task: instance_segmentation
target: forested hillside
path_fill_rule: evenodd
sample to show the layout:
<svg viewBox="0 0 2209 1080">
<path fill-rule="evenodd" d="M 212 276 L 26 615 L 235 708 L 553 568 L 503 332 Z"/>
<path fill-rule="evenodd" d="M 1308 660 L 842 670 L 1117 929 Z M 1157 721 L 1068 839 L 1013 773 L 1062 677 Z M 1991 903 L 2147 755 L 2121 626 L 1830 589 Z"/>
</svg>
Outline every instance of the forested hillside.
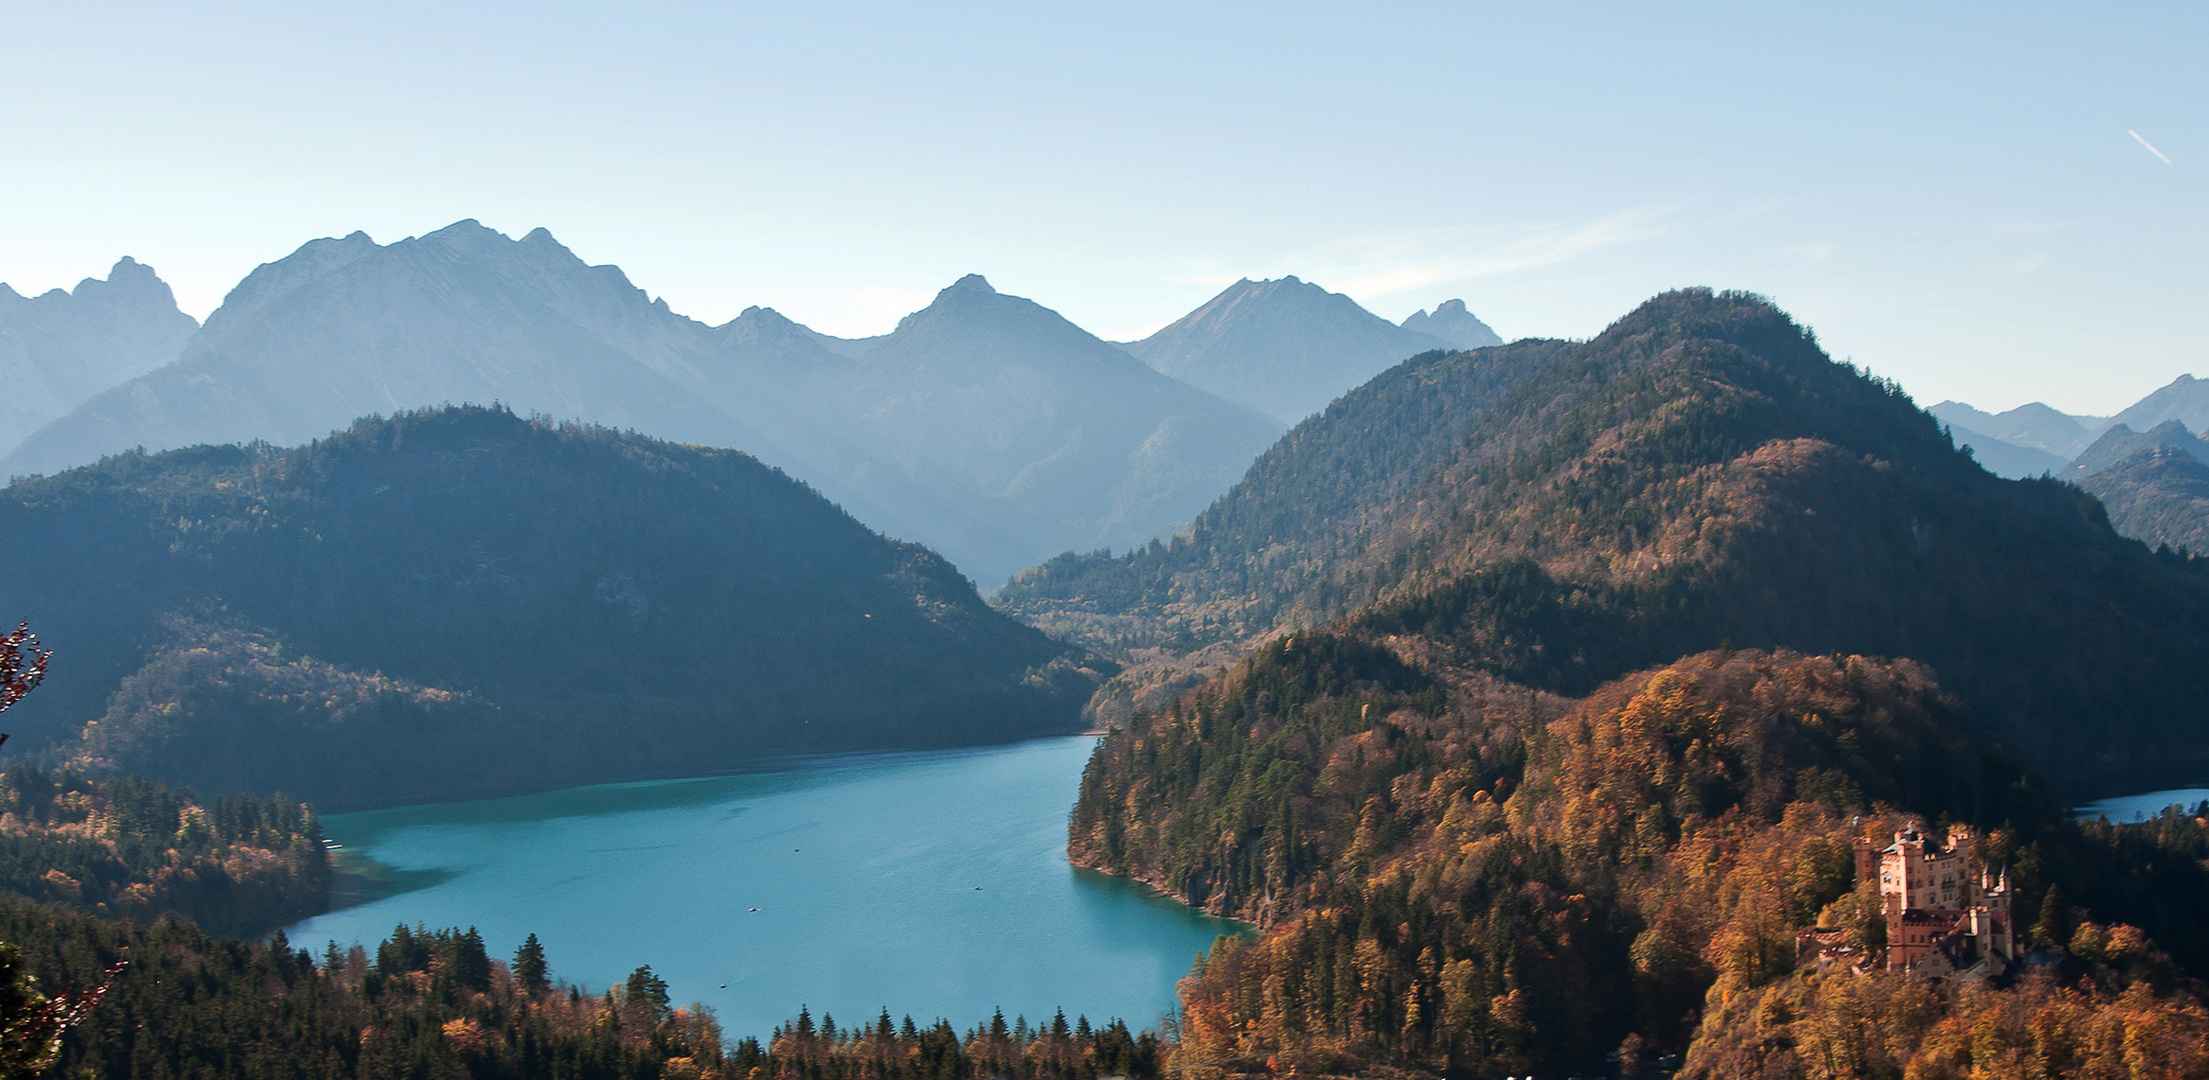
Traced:
<svg viewBox="0 0 2209 1080">
<path fill-rule="evenodd" d="M 1013 582 L 999 602 L 1041 625 L 1089 632 L 1091 642 L 1190 648 L 1211 641 L 1244 641 L 1354 615 L 1373 633 L 1417 633 L 1446 660 L 1546 691 L 1578 695 L 1618 676 L 1722 645 L 1907 657 L 1928 664 L 1978 723 L 2072 794 L 2188 783 L 2209 765 L 2209 726 L 2197 706 L 2209 693 L 2209 563 L 2151 551 L 2114 533 L 2097 502 L 2061 481 L 2003 481 L 1983 471 L 1895 386 L 1828 358 L 1809 333 L 1760 297 L 1689 290 L 1656 297 L 1585 345 L 1529 344 L 1416 361 L 1390 372 L 1293 432 L 1179 541 L 1118 557 L 1063 557 Z M 1474 377 L 1457 402 L 1423 411 L 1421 378 L 1454 370 Z"/>
<path fill-rule="evenodd" d="M 957 570 L 926 549 L 880 538 L 805 487 L 740 452 L 674 445 L 586 426 L 533 423 L 496 409 L 451 408 L 370 420 L 304 448 L 212 447 L 111 457 L 98 465 L 16 484 L 0 496 L 0 540 L 30 573 L 0 581 L 0 609 L 30 620 L 57 655 L 44 689 L 9 716 L 30 750 L 219 791 L 282 789 L 327 809 L 478 796 L 720 764 L 759 754 L 966 743 L 1070 729 L 1094 679 L 1063 646 L 988 609 Z"/>
<path fill-rule="evenodd" d="M 2197 554 L 2209 554 L 2209 464 L 2193 453 L 2177 447 L 2157 447 L 2141 451 L 2073 482 L 2103 501 L 2113 525 L 2124 535 L 2136 537 L 2150 544 L 2181 549 Z"/>
<path fill-rule="evenodd" d="M 844 1026 L 803 1012 L 774 1033 L 723 1033 L 709 1009 L 675 1007 L 665 982 L 646 965 L 604 990 L 556 981 L 549 958 L 532 935 L 509 962 L 490 956 L 475 930 L 400 927 L 373 949 L 294 950 L 281 934 L 266 943 L 212 937 L 189 925 L 116 923 L 0 897 L 0 937 L 21 952 L 19 969 L 44 987 L 97 986 L 116 961 L 127 961 L 95 1009 L 64 1037 L 54 1074 L 206 1080 L 343 1080 L 392 1077 L 565 1078 L 576 1080 L 1096 1080 L 1102 1077 L 1156 1078 L 1162 1054 L 1157 1037 L 1116 1020 L 1093 1027 L 1086 1017 L 1007 1021 L 1002 1014 L 962 1032 L 943 1019 L 927 1026 L 882 1015 Z"/>
<path fill-rule="evenodd" d="M 214 934 L 257 934 L 323 911 L 328 904 L 329 859 L 315 815 L 304 805 L 280 795 L 264 799 L 247 796 L 201 801 L 188 792 L 136 776 L 99 780 L 68 771 L 51 772 L 17 761 L 0 774 L 0 891 L 99 915 L 150 922 L 161 916 L 181 916 Z"/>
<path fill-rule="evenodd" d="M 2209 1069 L 2209 1019 L 2193 976 L 2209 968 L 2209 820 L 2169 815 L 2154 828 L 2074 827 L 2005 754 L 1974 731 L 1924 668 L 1906 661 L 1745 651 L 1705 653 L 1619 680 L 1576 702 L 1421 660 L 1422 643 L 1319 632 L 1272 643 L 1230 673 L 1104 741 L 1086 776 L 1069 837 L 1076 862 L 1146 879 L 1191 902 L 1265 923 L 1258 940 L 1222 943 L 1183 989 L 1184 1015 L 1174 1059 L 1242 1073 L 1546 1074 L 1599 1067 L 1611 1051 L 1643 1062 L 1683 1052 L 1693 1075 L 2026 1075 L 2038 1067 Z M 1884 945 L 1876 888 L 1853 880 L 1853 838 L 1885 838 L 1908 819 L 1980 823 L 1980 857 L 2008 869 L 2039 940 L 2070 945 L 2069 959 L 2005 992 L 1798 966 L 1797 927 L 1834 927 L 1860 950 Z"/>
<path fill-rule="evenodd" d="M 1120 647 L 1171 644 L 1187 647 L 1323 618 L 1342 601 L 1322 586 L 1332 568 L 1358 556 L 1406 493 L 1452 453 L 1498 399 L 1575 348 L 1567 342 L 1530 340 L 1468 353 L 1428 352 L 1389 369 L 1291 430 L 1254 463 L 1245 477 L 1194 521 L 1185 535 L 1117 556 L 1068 553 L 1015 577 L 994 599 L 999 608 L 1074 638 Z"/>
<path fill-rule="evenodd" d="M 1068 557 L 1024 577 L 1005 597 L 1021 611 L 1131 652 L 1244 648 L 1247 658 L 1116 730 L 1099 744 L 1069 828 L 1071 857 L 1266 928 L 1255 941 L 1223 941 L 1181 991 L 1185 1010 L 1170 1066 L 1192 1076 L 1226 1073 L 1486 1076 L 1668 1065 L 1693 1076 L 2191 1075 L 2209 1070 L 2209 809 L 2131 827 L 2070 823 L 2058 795 L 2198 779 L 2209 738 L 2197 705 L 2209 697 L 2209 565 L 2118 537 L 2093 499 L 2059 480 L 2007 482 L 1986 474 L 1895 387 L 1826 357 L 1809 334 L 1760 298 L 1693 290 L 1658 297 L 1593 340 L 1418 358 L 1300 427 L 1181 542 L 1118 558 Z M 1879 882 L 1857 879 L 1857 839 L 1883 846 L 1907 823 L 1976 825 L 1972 855 L 2006 874 L 2019 928 L 2042 951 L 2013 980 L 1929 984 L 1889 972 Z M 1424 413 L 1417 378 L 1486 371 L 1493 382 Z M 1817 939 L 1846 945 L 1828 963 Z"/>
</svg>

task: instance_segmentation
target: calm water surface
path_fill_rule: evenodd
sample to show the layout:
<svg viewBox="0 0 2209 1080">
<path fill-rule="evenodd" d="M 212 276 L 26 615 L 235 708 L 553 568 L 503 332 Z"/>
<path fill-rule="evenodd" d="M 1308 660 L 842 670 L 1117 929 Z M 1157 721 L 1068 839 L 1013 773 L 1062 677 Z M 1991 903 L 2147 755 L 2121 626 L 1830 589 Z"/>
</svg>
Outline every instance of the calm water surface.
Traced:
<svg viewBox="0 0 2209 1080">
<path fill-rule="evenodd" d="M 2181 805 L 2190 811 L 2209 798 L 2209 788 L 2187 788 L 2151 792 L 2138 795 L 2115 797 L 2073 808 L 2073 813 L 2085 818 L 2106 817 L 2113 823 L 2120 824 L 2144 821 L 2157 817 L 2168 806 Z"/>
<path fill-rule="evenodd" d="M 668 980 L 674 1000 L 714 1005 L 730 1037 L 765 1035 L 804 1004 L 847 1025 L 880 1012 L 972 1025 L 1001 1005 L 1007 1015 L 1121 1017 L 1140 1029 L 1174 1008 L 1174 984 L 1215 937 L 1244 927 L 1207 917 L 1123 881 L 1071 868 L 1064 859 L 1065 821 L 1094 738 L 1074 737 L 955 752 L 813 758 L 773 772 L 598 786 L 516 798 L 335 815 L 322 822 L 355 877 L 350 906 L 287 929 L 295 946 L 318 950 L 329 940 L 373 946 L 398 923 L 479 928 L 495 956 L 510 956 L 527 932 L 539 934 L 557 976 L 599 993 L 645 963 Z"/>
</svg>

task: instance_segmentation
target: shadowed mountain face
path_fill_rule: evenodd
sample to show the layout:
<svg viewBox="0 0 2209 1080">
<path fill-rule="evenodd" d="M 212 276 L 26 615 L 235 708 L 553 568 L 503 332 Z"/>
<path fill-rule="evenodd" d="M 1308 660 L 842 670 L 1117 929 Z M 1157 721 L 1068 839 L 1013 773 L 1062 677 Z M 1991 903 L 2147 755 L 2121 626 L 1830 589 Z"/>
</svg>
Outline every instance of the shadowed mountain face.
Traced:
<svg viewBox="0 0 2209 1080">
<path fill-rule="evenodd" d="M 1906 657 L 1929 663 L 1983 726 L 2076 793 L 2186 781 L 2209 764 L 2209 730 L 2192 704 L 2208 696 L 2209 564 L 2157 556 L 2112 531 L 2100 506 L 2060 481 L 2002 481 L 1975 465 L 1898 388 L 1828 359 L 1808 333 L 1760 298 L 1693 290 L 1659 296 L 1585 345 L 1517 346 L 1471 354 L 1474 364 L 1514 358 L 1521 368 L 1468 384 L 1421 357 L 1299 427 L 1179 542 L 1113 559 L 1061 558 L 1013 581 L 999 602 L 1049 626 L 1108 629 L 1093 640 L 1190 648 L 1353 618 L 1363 632 L 1419 635 L 1451 662 L 1547 690 L 1581 694 L 1608 678 L 1722 644 Z M 1391 379 L 1416 387 L 1429 379 L 1464 390 L 1470 409 L 1423 414 L 1416 393 L 1386 393 Z M 1353 494 L 1330 486 L 1345 461 L 1403 480 Z"/>
<path fill-rule="evenodd" d="M 1292 423 L 1325 407 L 1330 401 L 1415 353 L 1451 347 L 1447 340 L 1397 326 L 1361 308 L 1354 300 L 1291 277 L 1266 282 L 1238 281 L 1209 302 L 1146 339 L 1126 346 L 1128 351 L 1161 372 Z"/>
<path fill-rule="evenodd" d="M 302 443 L 365 416 L 450 402 L 503 403 L 520 412 L 581 419 L 686 442 L 742 448 L 791 472 L 888 534 L 933 545 L 985 585 L 1059 551 L 1132 546 L 1188 520 L 1280 432 L 1278 424 L 1151 371 L 1032 303 L 1001 297 L 976 305 L 938 304 L 906 321 L 909 329 L 869 343 L 827 338 L 758 307 L 720 328 L 684 318 L 633 286 L 615 266 L 587 266 L 541 228 L 517 242 L 468 220 L 426 236 L 379 247 L 364 234 L 313 242 L 247 276 L 172 364 L 95 397 L 0 460 L 9 474 L 52 472 L 135 446 L 154 448 L 249 441 Z"/>
<path fill-rule="evenodd" d="M 1274 420 L 1164 376 L 1032 301 L 997 293 L 977 274 L 944 290 L 929 307 L 908 317 L 858 360 L 858 377 L 845 392 L 851 413 L 865 418 L 870 434 L 892 450 L 902 474 L 879 487 L 887 521 L 913 516 L 940 491 L 955 491 L 973 511 L 941 541 L 946 550 L 983 552 L 978 562 L 1001 576 L 1033 563 L 1041 536 L 1062 537 L 1055 550 L 1134 546 L 1186 520 L 1232 482 L 1281 430 Z M 1033 536 L 1014 535 L 1005 525 L 1015 521 L 1032 523 Z"/>
<path fill-rule="evenodd" d="M 365 422 L 300 449 L 213 447 L 109 458 L 98 465 L 13 485 L 0 500 L 0 544 L 42 571 L 0 580 L 0 609 L 30 620 L 56 654 L 48 683 L 9 716 L 22 742 L 207 790 L 285 790 L 330 808 L 479 797 L 722 764 L 761 754 L 972 743 L 1071 729 L 1093 678 L 1057 643 L 990 610 L 952 566 L 924 548 L 879 537 L 802 485 L 740 452 L 681 446 L 593 427 L 533 424 L 502 411 L 462 407 Z"/>
<path fill-rule="evenodd" d="M 107 280 L 85 279 L 72 292 L 56 289 L 29 299 L 0 283 L 0 383 L 9 388 L 0 403 L 0 452 L 11 449 L 38 428 L 72 410 L 96 394 L 174 360 L 199 323 L 177 309 L 171 289 L 149 268 L 126 257 L 115 264 Z"/>
<path fill-rule="evenodd" d="M 1452 299 L 1441 304 L 1430 314 L 1423 310 L 1406 318 L 1401 325 L 1404 329 L 1438 338 L 1454 348 L 1469 349 L 1499 345 L 1504 342 L 1492 329 L 1469 311 L 1462 299 Z"/>
</svg>

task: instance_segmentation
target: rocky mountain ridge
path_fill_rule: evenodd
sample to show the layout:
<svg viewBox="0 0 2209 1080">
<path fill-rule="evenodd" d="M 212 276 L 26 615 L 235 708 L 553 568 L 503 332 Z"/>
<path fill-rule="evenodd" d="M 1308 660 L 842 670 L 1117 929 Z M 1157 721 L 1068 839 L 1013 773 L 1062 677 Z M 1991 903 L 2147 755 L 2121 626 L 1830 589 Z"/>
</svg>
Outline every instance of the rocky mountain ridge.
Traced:
<svg viewBox="0 0 2209 1080">
<path fill-rule="evenodd" d="M 127 256 L 116 262 L 105 280 L 86 278 L 72 290 L 55 289 L 27 298 L 0 282 L 0 379 L 9 389 L 0 406 L 0 454 L 15 446 L 39 428 L 74 409 L 98 393 L 174 360 L 199 324 L 177 308 L 172 291 L 152 269 Z"/>
<path fill-rule="evenodd" d="M 427 235 L 380 246 L 363 233 L 312 242 L 244 278 L 171 364 L 105 391 L 37 433 L 0 462 L 9 474 L 51 473 L 122 450 L 242 442 L 303 443 L 365 416 L 453 402 L 502 403 L 521 412 L 601 423 L 683 442 L 742 448 L 784 468 L 884 531 L 938 548 L 985 586 L 1060 551 L 1134 546 L 1185 522 L 1279 433 L 1277 423 L 1148 369 L 1037 305 L 1007 297 L 961 306 L 962 282 L 891 335 L 856 343 L 817 334 L 761 307 L 717 328 L 679 315 L 631 284 L 616 266 L 588 266 L 541 228 L 515 240 L 468 220 Z"/>
</svg>

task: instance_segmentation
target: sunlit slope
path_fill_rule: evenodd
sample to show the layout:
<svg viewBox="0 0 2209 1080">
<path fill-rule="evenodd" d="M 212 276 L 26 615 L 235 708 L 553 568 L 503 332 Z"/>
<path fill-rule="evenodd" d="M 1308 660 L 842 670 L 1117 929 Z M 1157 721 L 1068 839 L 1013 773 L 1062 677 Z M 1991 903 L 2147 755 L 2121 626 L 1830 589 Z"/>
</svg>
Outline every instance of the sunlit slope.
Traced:
<svg viewBox="0 0 2209 1080">
<path fill-rule="evenodd" d="M 1186 901 L 1261 923 L 1256 939 L 1224 940 L 1184 984 L 1175 1061 L 1256 1074 L 1456 1076 L 1603 1074 L 1606 1055 L 1686 1055 L 1689 1076 L 1818 1075 L 1817 1062 L 1870 1061 L 1838 1075 L 1968 1075 L 1923 1066 L 2021 1055 L 2053 1066 L 1995 1068 L 1996 1075 L 2056 1075 L 2071 1062 L 2123 1060 L 2160 1076 L 2198 1073 L 2209 1023 L 2188 974 L 2209 967 L 2209 831 L 2187 814 L 2129 830 L 2070 821 L 2047 791 L 1971 724 L 1924 666 L 1904 660 L 1719 649 L 1608 682 L 1578 702 L 1419 659 L 1422 642 L 1315 631 L 1276 640 L 1175 704 L 1105 738 L 1085 775 L 1068 845 L 1075 862 L 1149 881 Z M 1859 960 L 1887 942 L 1878 881 L 1855 872 L 1857 838 L 1882 846 L 1909 822 L 1976 825 L 1975 856 L 2002 870 L 2029 941 L 2071 943 L 2070 957 L 2025 979 L 1939 984 Z M 1815 924 L 1855 950 L 1824 964 L 1796 935 Z"/>
<path fill-rule="evenodd" d="M 0 610 L 31 621 L 56 653 L 51 681 L 10 717 L 28 743 L 215 791 L 281 789 L 328 807 L 462 797 L 728 763 L 749 754 L 980 742 L 1069 729 L 1091 681 L 1059 646 L 987 608 L 961 574 L 929 550 L 876 535 L 810 490 L 741 452 L 679 446 L 591 427 L 534 425 L 503 411 L 462 407 L 371 421 L 294 450 L 218 447 L 122 457 L 10 488 L 0 500 L 0 540 L 30 572 L 0 582 Z"/>
<path fill-rule="evenodd" d="M 1120 634 L 1182 644 L 1280 631 L 1353 615 L 1369 632 L 1417 633 L 1461 663 L 1555 692 L 1581 693 L 1612 677 L 1723 644 L 1914 658 L 1930 665 L 1980 724 L 2065 786 L 2084 791 L 2185 780 L 2209 766 L 2209 672 L 2197 660 L 2209 643 L 2209 571 L 2117 536 L 2097 502 L 2060 481 L 2003 481 L 1978 468 L 1897 387 L 1829 358 L 1806 330 L 1759 297 L 1692 290 L 1660 295 L 1582 346 L 1556 346 L 1464 406 L 1421 411 L 1416 391 L 1390 395 L 1387 386 L 1441 362 L 1423 359 L 1390 372 L 1291 434 L 1180 543 L 1114 559 L 1061 559 L 1017 580 L 1004 601 L 1038 621 L 1115 627 Z M 1495 364 L 1524 346 L 1477 351 L 1457 364 Z M 1337 462 L 1388 461 L 1372 474 Z"/>
</svg>

